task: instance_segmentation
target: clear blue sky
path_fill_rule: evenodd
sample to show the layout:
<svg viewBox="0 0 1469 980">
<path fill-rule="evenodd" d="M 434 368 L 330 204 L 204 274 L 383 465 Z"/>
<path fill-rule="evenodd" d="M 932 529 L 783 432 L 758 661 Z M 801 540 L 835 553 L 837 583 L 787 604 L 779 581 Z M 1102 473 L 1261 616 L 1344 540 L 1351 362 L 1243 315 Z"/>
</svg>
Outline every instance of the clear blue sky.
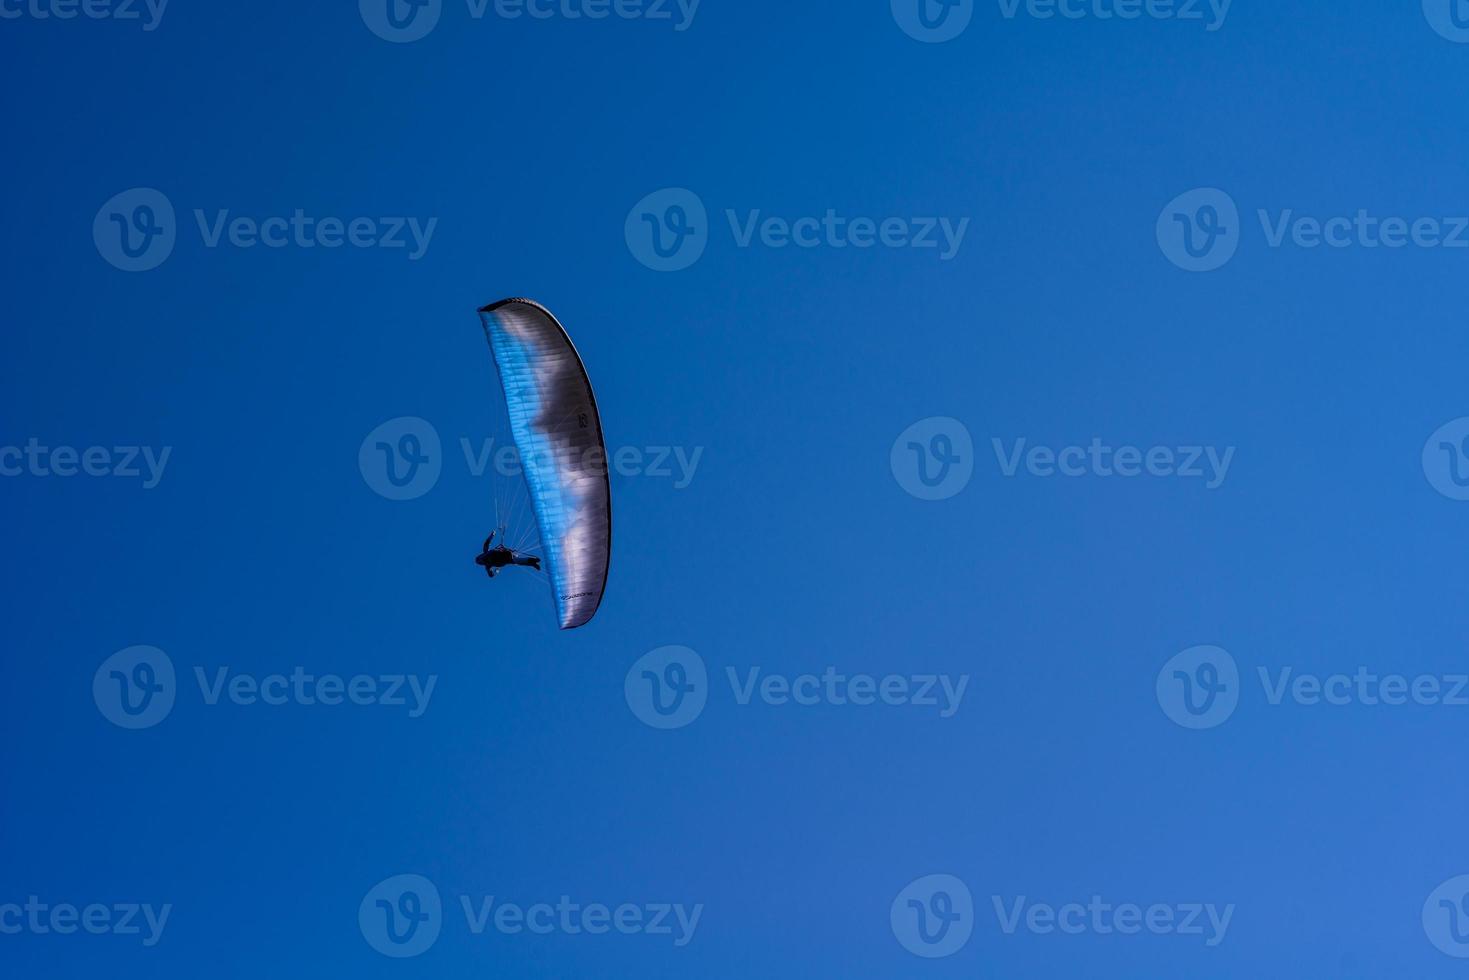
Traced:
<svg viewBox="0 0 1469 980">
<path fill-rule="evenodd" d="M 1043 18 L 1004 2 L 974 3 L 958 36 L 928 44 L 903 5 L 710 0 L 668 19 L 473 16 L 465 0 L 445 0 L 434 30 L 409 44 L 379 38 L 355 2 L 169 3 L 158 22 L 38 18 L 48 0 L 0 0 L 0 92 L 5 130 L 0 447 L 92 447 L 170 450 L 160 478 L 61 476 L 22 455 L 0 456 L 5 513 L 6 683 L 0 686 L 0 972 L 14 976 L 209 977 L 1430 977 L 1459 975 L 1468 948 L 1435 890 L 1469 871 L 1461 752 L 1469 704 L 1313 704 L 1260 681 L 1366 672 L 1442 681 L 1469 670 L 1463 557 L 1469 517 L 1431 434 L 1469 412 L 1464 249 L 1300 246 L 1296 217 L 1437 220 L 1469 215 L 1464 45 L 1445 9 L 1376 0 L 1236 0 L 1222 23 L 1169 19 Z M 490 524 L 489 492 L 460 449 L 490 435 L 496 392 L 475 307 L 512 294 L 541 300 L 566 324 L 587 363 L 612 445 L 702 450 L 693 478 L 615 474 L 613 567 L 603 608 L 589 627 L 563 635 L 529 579 L 487 579 L 470 562 Z M 460 902 L 554 903 L 703 906 L 694 935 L 474 932 Z M 291 217 L 435 221 L 426 249 L 210 246 L 197 221 Z M 208 692 L 221 670 L 257 681 L 295 672 L 436 679 L 424 712 L 383 704 L 257 703 Z M 968 678 L 958 709 L 740 697 L 750 670 L 792 679 L 830 669 L 847 676 Z M 1232 909 L 1224 936 L 1014 929 L 994 910 L 1092 902 Z M 852 246 L 774 247 L 749 221 L 826 217 L 967 222 L 958 250 Z M 438 483 L 410 501 L 385 498 L 358 465 L 367 434 L 402 416 L 425 419 L 441 439 Z M 1104 476 L 1090 453 L 1066 455 L 1078 477 L 1006 460 L 1025 447 L 1232 448 L 1225 478 Z M 442 899 L 438 939 L 412 959 L 381 956 L 370 939 L 374 888 L 401 873 L 424 876 Z M 171 712 L 137 731 L 108 719 L 109 657 L 140 644 L 163 650 L 175 670 Z M 703 664 L 703 713 L 671 731 L 643 722 L 640 657 L 676 644 Z M 43 933 L 2 908 L 40 903 L 171 906 L 161 937 Z M 1172 657 L 1203 644 L 1227 650 L 1237 705 L 1213 728 L 1176 725 Z M 650 269 L 635 234 L 645 212 L 669 230 L 665 188 L 686 188 L 704 209 L 702 255 L 678 272 Z M 152 271 L 130 272 L 107 237 L 113 214 L 139 218 L 134 188 L 156 188 L 173 210 L 174 250 Z M 914 957 L 905 888 L 944 874 L 971 938 L 942 958 Z M 905 429 L 930 453 L 938 417 L 961 423 L 970 480 L 945 500 L 919 499 Z M 1195 273 L 1169 233 L 1220 212 L 1232 258 Z"/>
</svg>

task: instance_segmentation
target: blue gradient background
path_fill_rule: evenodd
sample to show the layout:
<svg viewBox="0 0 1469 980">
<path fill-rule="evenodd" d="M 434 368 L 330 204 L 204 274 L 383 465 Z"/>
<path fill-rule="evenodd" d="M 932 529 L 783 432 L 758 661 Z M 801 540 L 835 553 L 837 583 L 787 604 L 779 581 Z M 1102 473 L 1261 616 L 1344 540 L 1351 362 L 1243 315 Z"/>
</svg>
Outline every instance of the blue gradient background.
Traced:
<svg viewBox="0 0 1469 980">
<path fill-rule="evenodd" d="M 367 31 L 353 2 L 174 3 L 156 32 L 117 22 L 0 20 L 0 98 L 5 126 L 0 445 L 171 445 L 174 458 L 156 491 L 111 479 L 0 479 L 6 522 L 0 901 L 174 903 L 161 945 L 115 936 L 0 936 L 0 972 L 16 977 L 1064 977 L 1441 977 L 1463 971 L 1426 939 L 1419 909 L 1438 883 L 1469 870 L 1462 757 L 1467 708 L 1268 706 L 1253 671 L 1455 673 L 1469 668 L 1463 558 L 1469 511 L 1432 490 L 1418 460 L 1427 435 L 1468 409 L 1462 251 L 1266 248 L 1254 210 L 1420 217 L 1468 213 L 1464 87 L 1469 51 L 1436 35 L 1414 1 L 1238 0 L 1226 24 L 1005 19 L 988 3 L 956 41 L 924 46 L 897 29 L 886 0 L 844 5 L 706 0 L 686 33 L 665 22 L 470 19 L 459 2 L 425 41 L 392 46 Z M 613 443 L 706 447 L 695 482 L 617 478 L 613 578 L 596 622 L 564 636 L 527 583 L 488 582 L 469 561 L 489 527 L 486 488 L 466 471 L 456 441 L 489 435 L 491 374 L 475 306 L 514 293 L 545 301 L 568 326 L 587 362 Z M 699 933 L 686 949 L 652 936 L 470 936 L 458 895 L 516 901 L 704 903 Z M 1083 445 L 1095 436 L 1114 444 L 1238 446 L 1228 481 L 1003 478 L 989 440 Z M 737 706 L 722 672 L 757 665 L 770 672 L 970 673 L 963 709 Z M 777 215 L 970 216 L 963 252 L 945 264 L 931 251 L 735 248 L 724 209 Z M 191 671 L 287 672 L 438 674 L 431 710 L 204 705 Z M 438 217 L 430 252 L 203 248 L 192 209 L 247 215 Z M 1002 934 L 989 896 L 1057 903 L 1234 902 L 1228 937 Z M 1235 717 L 1211 732 L 1184 731 L 1159 710 L 1153 683 L 1168 657 L 1201 642 L 1226 646 L 1250 681 Z M 1160 252 L 1153 225 L 1168 200 L 1197 186 L 1225 188 L 1246 216 L 1241 252 L 1218 273 L 1184 274 Z M 92 674 L 112 652 L 140 642 L 166 650 L 182 675 L 178 706 L 161 726 L 135 733 L 110 725 L 91 700 Z M 435 881 L 449 906 L 442 939 L 419 959 L 386 960 L 358 932 L 357 903 L 379 880 L 410 871 Z M 166 192 L 183 222 L 178 249 L 157 271 L 127 275 L 100 259 L 90 228 L 103 201 L 137 185 Z M 623 676 L 638 657 L 668 643 L 699 650 L 716 685 L 702 718 L 675 733 L 645 727 L 623 701 Z M 974 939 L 950 959 L 917 960 L 894 939 L 888 905 L 910 880 L 938 872 L 964 879 L 979 905 Z M 916 501 L 894 481 L 887 454 L 899 431 L 934 414 L 963 419 L 979 450 L 974 482 L 944 503 Z M 674 275 L 644 269 L 623 241 L 628 208 L 669 185 L 697 191 L 716 228 L 702 261 Z M 358 473 L 357 446 L 383 420 L 424 416 L 446 440 L 444 479 L 417 501 L 386 501 Z"/>
</svg>

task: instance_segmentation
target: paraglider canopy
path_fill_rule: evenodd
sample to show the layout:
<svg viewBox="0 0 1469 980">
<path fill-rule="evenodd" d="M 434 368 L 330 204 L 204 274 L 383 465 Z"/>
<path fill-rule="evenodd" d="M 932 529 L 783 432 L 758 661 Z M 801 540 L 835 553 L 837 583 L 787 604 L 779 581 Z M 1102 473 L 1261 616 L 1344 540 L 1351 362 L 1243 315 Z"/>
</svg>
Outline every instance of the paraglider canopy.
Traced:
<svg viewBox="0 0 1469 980">
<path fill-rule="evenodd" d="M 560 629 L 571 629 L 587 623 L 599 608 L 608 576 L 611 536 L 610 488 L 602 426 L 587 371 L 566 330 L 545 307 L 529 299 L 511 298 L 480 308 L 479 313 L 498 373 L 510 434 L 518 451 L 520 467 L 539 538 L 538 554 L 550 579 Z"/>
</svg>

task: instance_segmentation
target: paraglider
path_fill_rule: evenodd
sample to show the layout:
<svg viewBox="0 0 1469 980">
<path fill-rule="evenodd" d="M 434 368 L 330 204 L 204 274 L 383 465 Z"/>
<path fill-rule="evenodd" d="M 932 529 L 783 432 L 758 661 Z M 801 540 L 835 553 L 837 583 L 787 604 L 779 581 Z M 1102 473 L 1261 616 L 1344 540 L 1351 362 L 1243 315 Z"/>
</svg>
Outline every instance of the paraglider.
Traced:
<svg viewBox="0 0 1469 980">
<path fill-rule="evenodd" d="M 476 560 L 492 579 L 499 570 L 515 565 L 548 575 L 559 628 L 572 629 L 589 622 L 600 606 L 608 575 L 611 539 L 610 482 L 601 420 L 586 370 L 565 329 L 545 307 L 529 299 L 513 298 L 488 305 L 478 310 L 498 375 L 509 435 L 518 454 L 518 473 L 497 473 L 496 496 L 498 545 L 492 547 L 493 532 Z"/>
<path fill-rule="evenodd" d="M 481 554 L 476 557 L 475 562 L 486 569 L 489 578 L 494 578 L 499 569 L 512 565 L 528 567 L 540 572 L 541 568 L 539 557 L 524 555 L 502 544 L 491 547 L 496 533 L 492 531 L 483 544 Z"/>
</svg>

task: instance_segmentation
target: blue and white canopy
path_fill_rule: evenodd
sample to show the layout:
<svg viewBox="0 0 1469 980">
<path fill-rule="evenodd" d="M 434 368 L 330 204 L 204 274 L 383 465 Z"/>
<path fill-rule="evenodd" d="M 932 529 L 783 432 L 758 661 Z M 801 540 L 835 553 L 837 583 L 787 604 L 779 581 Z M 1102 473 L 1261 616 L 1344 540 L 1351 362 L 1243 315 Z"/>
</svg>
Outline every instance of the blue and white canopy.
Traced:
<svg viewBox="0 0 1469 980">
<path fill-rule="evenodd" d="M 551 581 L 560 628 L 569 630 L 589 622 L 600 605 L 608 575 L 611 535 L 610 484 L 602 427 L 587 372 L 566 331 L 548 309 L 530 300 L 515 298 L 488 305 L 479 311 L 498 371 L 510 423 L 540 535 L 542 561 Z"/>
</svg>

